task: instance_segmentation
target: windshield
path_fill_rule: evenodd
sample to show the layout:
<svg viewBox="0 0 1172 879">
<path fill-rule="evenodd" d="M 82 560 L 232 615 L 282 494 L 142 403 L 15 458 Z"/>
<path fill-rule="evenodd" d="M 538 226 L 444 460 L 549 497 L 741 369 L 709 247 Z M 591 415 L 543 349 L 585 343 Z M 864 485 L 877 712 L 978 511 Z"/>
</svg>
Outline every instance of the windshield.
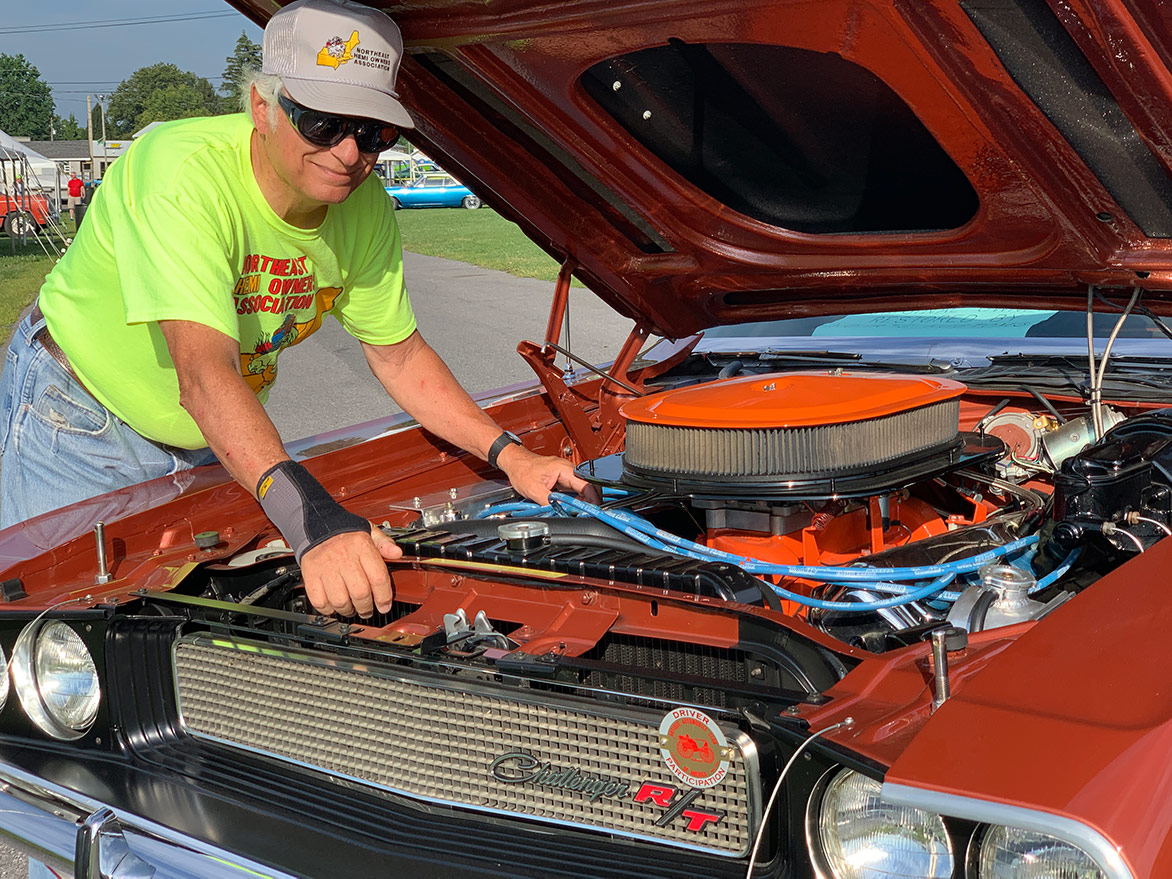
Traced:
<svg viewBox="0 0 1172 879">
<path fill-rule="evenodd" d="M 1019 355 L 1051 355 L 1086 356 L 1087 319 L 1084 312 L 986 308 L 952 308 L 774 320 L 716 327 L 706 331 L 697 350 L 711 352 L 773 351 L 828 352 L 857 355 L 866 360 L 918 363 L 941 361 L 954 365 L 985 365 L 995 357 Z M 1172 357 L 1172 343 L 1155 317 L 1133 313 L 1125 320 L 1113 349 L 1113 356 Z M 1120 315 L 1104 307 L 1092 320 L 1097 350 L 1100 354 Z"/>
</svg>

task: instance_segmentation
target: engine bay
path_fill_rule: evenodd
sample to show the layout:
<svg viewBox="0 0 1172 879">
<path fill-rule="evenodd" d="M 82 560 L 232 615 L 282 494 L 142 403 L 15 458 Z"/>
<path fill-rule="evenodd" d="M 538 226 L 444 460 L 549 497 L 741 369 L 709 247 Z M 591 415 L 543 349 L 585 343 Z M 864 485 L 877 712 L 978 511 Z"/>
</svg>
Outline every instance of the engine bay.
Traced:
<svg viewBox="0 0 1172 879">
<path fill-rule="evenodd" d="M 1007 397 L 989 406 L 963 399 L 966 386 L 948 379 L 837 370 L 729 378 L 662 392 L 625 405 L 627 447 L 623 453 L 584 463 L 578 472 L 601 488 L 601 505 L 563 497 L 545 509 L 512 500 L 477 511 L 474 523 L 496 523 L 498 540 L 525 563 L 559 569 L 556 546 L 574 542 L 564 531 L 586 521 L 611 528 L 596 538 L 620 548 L 722 567 L 709 585 L 715 597 L 761 604 L 805 621 L 850 645 L 879 653 L 920 639 L 944 624 L 974 632 L 1042 618 L 1091 582 L 1169 533 L 1168 416 L 1162 411 L 1131 415 L 1103 406 L 1104 437 L 1096 443 L 1092 415 L 1018 407 Z M 444 522 L 446 533 L 492 540 L 491 525 Z M 636 567 L 635 578 L 670 570 L 671 562 L 646 560 Z M 399 536 L 418 546 L 434 538 L 416 533 Z"/>
<path fill-rule="evenodd" d="M 577 472 L 594 485 L 592 499 L 554 493 L 548 507 L 530 503 L 499 481 L 456 486 L 439 495 L 398 499 L 383 529 L 425 570 L 442 570 L 461 586 L 444 613 L 425 603 L 438 581 L 424 574 L 417 604 L 410 603 L 412 573 L 393 568 L 397 600 L 391 614 L 346 621 L 381 641 L 467 659 L 492 651 L 526 656 L 601 656 L 603 635 L 618 637 L 619 626 L 588 627 L 569 638 L 533 607 L 466 614 L 462 608 L 484 602 L 492 584 L 575 576 L 672 595 L 757 606 L 810 626 L 851 647 L 879 654 L 924 640 L 933 631 L 947 626 L 974 633 L 1040 619 L 1106 573 L 1168 534 L 1172 519 L 1172 418 L 1166 411 L 1101 407 L 1104 435 L 1095 443 L 1094 415 L 1083 405 L 1055 404 L 1040 396 L 978 394 L 951 378 L 838 369 L 729 376 L 709 381 L 667 376 L 662 390 L 624 403 L 625 450 L 581 463 Z M 246 577 L 247 590 L 213 574 L 203 597 L 310 613 L 286 550 L 279 544 L 240 555 L 229 565 L 244 569 L 273 558 L 282 563 L 276 577 Z M 680 640 L 704 642 L 706 633 L 693 624 Z M 783 681 L 798 688 L 800 675 Z"/>
</svg>

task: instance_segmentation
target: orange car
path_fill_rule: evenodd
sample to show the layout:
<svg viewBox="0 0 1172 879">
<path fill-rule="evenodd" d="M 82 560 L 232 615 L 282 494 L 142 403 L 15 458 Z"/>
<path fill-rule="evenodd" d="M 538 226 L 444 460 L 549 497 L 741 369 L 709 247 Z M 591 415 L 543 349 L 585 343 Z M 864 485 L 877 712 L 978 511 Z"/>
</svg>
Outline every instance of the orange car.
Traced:
<svg viewBox="0 0 1172 879">
<path fill-rule="evenodd" d="M 400 414 L 288 445 L 336 503 L 397 541 L 393 605 L 364 619 L 314 611 L 294 554 L 252 494 L 216 465 L 90 498 L 0 531 L 0 728 L 0 828 L 7 839 L 77 876 L 321 879 L 1161 879 L 1172 876 L 1172 392 L 1172 25 L 1167 0 L 367 0 L 397 20 L 405 43 L 396 89 L 418 124 L 407 136 L 561 265 L 552 291 L 533 281 L 536 339 L 515 346 L 534 379 L 478 398 L 513 443 L 570 461 L 596 490 L 539 506 L 516 495 L 500 471 Z M 345 300 L 344 288 L 290 289 L 289 255 L 208 276 L 243 317 L 297 296 Z M 515 341 L 500 338 L 505 296 L 448 263 L 442 277 L 458 294 L 450 319 L 479 334 L 463 351 L 476 368 Z M 570 351 L 570 311 L 592 294 L 626 318 L 600 366 Z M 278 380 L 272 353 L 302 334 L 296 322 L 240 358 L 257 389 Z M 327 21 L 309 46 L 349 45 L 356 65 L 386 65 L 366 33 Z M 32 393 L 12 382 L 7 394 L 56 431 L 61 388 Z M 348 391 L 349 372 L 330 352 L 321 392 L 297 398 L 326 410 Z M 285 0 L 229 0 L 261 25 Z M 473 236 L 491 216 L 453 212 L 444 225 Z"/>
<path fill-rule="evenodd" d="M 15 198 L 0 193 L 0 222 L 5 233 L 9 235 L 19 235 L 34 225 L 39 228 L 44 226 L 48 221 L 51 213 L 51 207 L 47 198 L 41 195 L 29 195 Z"/>
</svg>

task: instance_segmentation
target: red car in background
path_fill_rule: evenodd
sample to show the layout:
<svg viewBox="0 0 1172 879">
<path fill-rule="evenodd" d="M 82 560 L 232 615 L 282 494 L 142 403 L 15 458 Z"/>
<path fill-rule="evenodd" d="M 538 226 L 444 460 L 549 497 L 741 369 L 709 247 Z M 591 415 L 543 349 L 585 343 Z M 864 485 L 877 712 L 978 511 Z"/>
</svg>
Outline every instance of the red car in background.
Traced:
<svg viewBox="0 0 1172 879">
<path fill-rule="evenodd" d="M 9 236 L 19 236 L 33 227 L 40 228 L 46 225 L 52 213 L 50 202 L 44 195 L 26 195 L 16 198 L 0 193 L 0 227 Z"/>
</svg>

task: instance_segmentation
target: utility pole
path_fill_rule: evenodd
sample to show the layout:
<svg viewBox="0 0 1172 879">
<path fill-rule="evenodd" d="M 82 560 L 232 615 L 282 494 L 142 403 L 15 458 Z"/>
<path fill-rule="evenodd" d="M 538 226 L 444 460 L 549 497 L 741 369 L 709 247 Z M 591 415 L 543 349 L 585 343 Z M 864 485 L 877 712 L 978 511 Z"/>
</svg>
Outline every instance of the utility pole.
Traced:
<svg viewBox="0 0 1172 879">
<path fill-rule="evenodd" d="M 106 114 L 105 105 L 105 95 L 99 95 L 99 101 L 102 111 L 102 135 L 103 141 L 102 154 L 102 172 L 103 176 L 108 163 L 107 156 Z"/>
<path fill-rule="evenodd" d="M 91 95 L 87 94 L 87 138 L 89 146 L 90 167 L 91 171 L 91 180 L 93 175 L 93 167 L 94 163 L 93 146 L 92 109 Z"/>
</svg>

